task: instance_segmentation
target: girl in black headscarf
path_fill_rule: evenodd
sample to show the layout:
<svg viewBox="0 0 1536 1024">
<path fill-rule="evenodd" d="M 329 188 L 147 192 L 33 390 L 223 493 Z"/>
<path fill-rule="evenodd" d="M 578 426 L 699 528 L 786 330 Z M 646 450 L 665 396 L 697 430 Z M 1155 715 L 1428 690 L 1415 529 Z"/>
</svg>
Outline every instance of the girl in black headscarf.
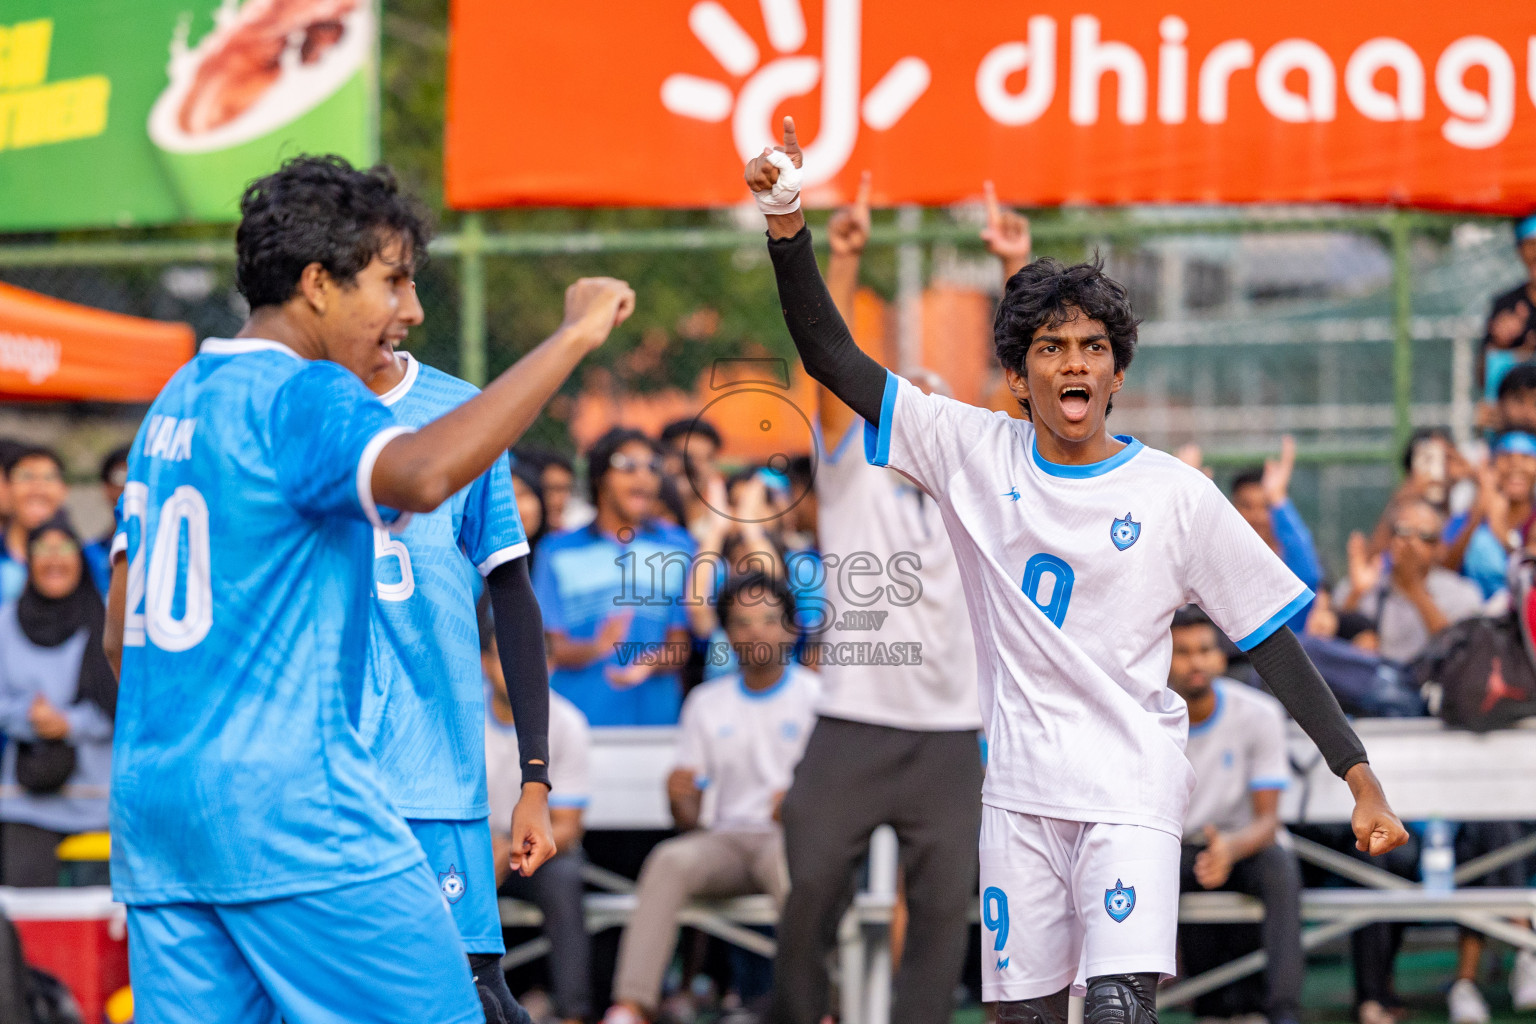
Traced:
<svg viewBox="0 0 1536 1024">
<path fill-rule="evenodd" d="M 7 885 L 44 886 L 57 884 L 58 862 L 53 850 L 67 834 L 106 829 L 112 727 L 118 686 L 102 650 L 103 604 L 85 568 L 78 536 L 62 513 L 33 529 L 28 536 L 28 581 L 17 601 L 0 609 L 0 726 L 8 740 L 0 766 L 0 881 Z"/>
</svg>

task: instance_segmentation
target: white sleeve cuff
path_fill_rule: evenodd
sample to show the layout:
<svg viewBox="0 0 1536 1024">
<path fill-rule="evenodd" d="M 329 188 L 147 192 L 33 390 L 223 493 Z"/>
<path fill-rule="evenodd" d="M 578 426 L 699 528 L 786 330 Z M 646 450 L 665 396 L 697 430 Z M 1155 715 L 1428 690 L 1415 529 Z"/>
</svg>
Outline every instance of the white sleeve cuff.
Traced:
<svg viewBox="0 0 1536 1024">
<path fill-rule="evenodd" d="M 125 555 L 128 547 L 128 540 L 126 532 L 120 531 L 114 534 L 109 550 L 109 565 L 115 561 L 121 555 Z"/>
<path fill-rule="evenodd" d="M 482 577 L 486 577 L 494 570 L 500 566 L 517 558 L 527 555 L 530 550 L 530 544 L 525 540 L 499 550 L 494 553 L 477 565 L 477 569 Z"/>
<path fill-rule="evenodd" d="M 380 430 L 365 446 L 358 463 L 356 484 L 359 501 L 369 521 L 375 528 L 384 529 L 397 534 L 403 531 L 411 518 L 411 512 L 401 511 L 394 522 L 387 524 L 383 522 L 372 493 L 371 480 L 373 470 L 380 453 L 387 444 L 396 437 L 414 432 L 411 428 L 395 425 Z"/>
</svg>

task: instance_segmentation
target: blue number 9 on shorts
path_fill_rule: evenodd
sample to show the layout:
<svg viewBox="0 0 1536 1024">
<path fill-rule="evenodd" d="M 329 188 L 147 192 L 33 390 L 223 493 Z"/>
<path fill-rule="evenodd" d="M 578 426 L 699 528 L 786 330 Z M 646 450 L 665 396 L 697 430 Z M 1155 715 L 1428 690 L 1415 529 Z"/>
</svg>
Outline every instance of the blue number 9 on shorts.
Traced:
<svg viewBox="0 0 1536 1024">
<path fill-rule="evenodd" d="M 982 916 L 985 927 L 996 932 L 994 951 L 1002 951 L 1005 947 L 1009 930 L 1009 921 L 1007 897 L 1003 890 L 996 887 L 988 887 L 983 894 Z M 996 909 L 994 914 L 994 904 Z"/>
</svg>

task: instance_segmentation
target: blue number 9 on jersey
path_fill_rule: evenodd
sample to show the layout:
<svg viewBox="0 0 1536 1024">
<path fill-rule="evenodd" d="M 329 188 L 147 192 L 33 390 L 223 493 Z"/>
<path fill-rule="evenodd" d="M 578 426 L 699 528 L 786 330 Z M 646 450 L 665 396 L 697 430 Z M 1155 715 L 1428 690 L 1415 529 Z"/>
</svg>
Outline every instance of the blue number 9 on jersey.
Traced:
<svg viewBox="0 0 1536 1024">
<path fill-rule="evenodd" d="M 1003 890 L 996 887 L 988 887 L 983 894 L 982 916 L 985 927 L 995 932 L 994 951 L 1002 951 L 1006 945 L 1009 929 L 1009 918 L 1007 897 Z"/>
</svg>

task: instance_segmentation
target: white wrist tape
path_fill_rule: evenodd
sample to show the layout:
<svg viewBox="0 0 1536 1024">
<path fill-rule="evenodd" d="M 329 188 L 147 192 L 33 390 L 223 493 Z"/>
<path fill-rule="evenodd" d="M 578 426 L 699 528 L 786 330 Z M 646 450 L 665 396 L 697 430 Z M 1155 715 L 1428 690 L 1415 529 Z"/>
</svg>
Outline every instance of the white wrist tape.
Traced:
<svg viewBox="0 0 1536 1024">
<path fill-rule="evenodd" d="M 766 159 L 779 170 L 778 178 L 770 190 L 753 192 L 759 211 L 768 215 L 782 215 L 792 213 L 800 209 L 800 191 L 803 171 L 794 165 L 790 158 L 783 152 L 775 149 L 770 151 Z"/>
</svg>

